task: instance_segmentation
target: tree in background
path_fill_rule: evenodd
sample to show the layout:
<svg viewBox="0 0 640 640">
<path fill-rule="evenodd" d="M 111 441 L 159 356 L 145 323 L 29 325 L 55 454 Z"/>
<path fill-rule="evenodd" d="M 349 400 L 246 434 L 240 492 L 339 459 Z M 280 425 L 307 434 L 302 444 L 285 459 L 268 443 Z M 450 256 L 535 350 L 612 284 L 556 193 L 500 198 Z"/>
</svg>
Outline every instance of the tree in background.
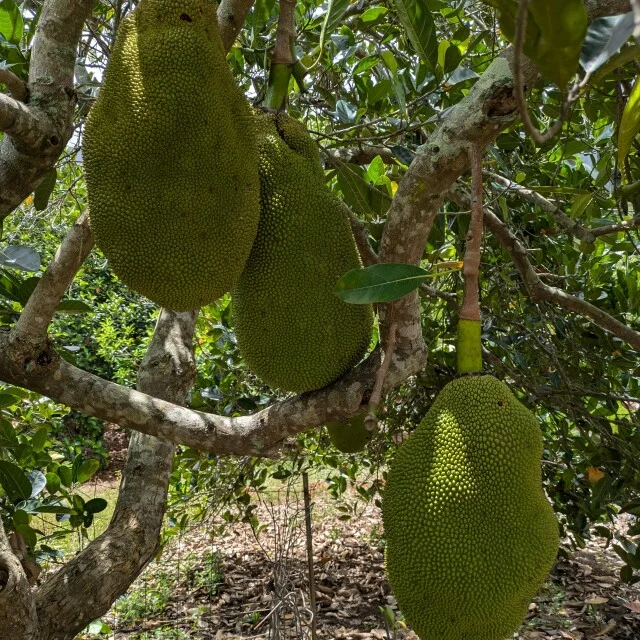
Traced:
<svg viewBox="0 0 640 640">
<path fill-rule="evenodd" d="M 7 89 L 0 96 L 0 210 L 7 246 L 2 249 L 0 379 L 6 383 L 0 405 L 8 408 L 0 424 L 2 519 L 0 536 L 0 636 L 14 638 L 69 639 L 110 608 L 157 552 L 176 448 L 257 461 L 273 456 L 297 434 L 359 415 L 367 405 L 377 411 L 385 428 L 375 438 L 385 455 L 393 450 L 393 432 L 415 425 L 456 369 L 453 345 L 462 289 L 459 260 L 468 230 L 470 149 L 487 149 L 483 162 L 486 238 L 482 261 L 483 354 L 487 370 L 509 382 L 545 421 L 547 488 L 564 528 L 578 543 L 593 523 L 622 508 L 637 513 L 638 375 L 640 281 L 638 240 L 640 184 L 638 157 L 638 4 L 624 0 L 586 1 L 584 19 L 546 23 L 535 10 L 546 3 L 491 2 L 501 14 L 484 4 L 438 2 L 300 2 L 296 6 L 297 35 L 288 60 L 272 60 L 294 71 L 284 88 L 291 114 L 304 121 L 321 147 L 328 185 L 351 207 L 353 229 L 365 265 L 403 264 L 427 269 L 412 274 L 421 284 L 389 306 L 379 303 L 380 345 L 358 366 L 330 386 L 292 398 L 272 393 L 254 379 L 242 383 L 241 363 L 234 346 L 227 298 L 200 313 L 162 310 L 147 346 L 153 307 L 135 296 L 121 304 L 122 285 L 107 277 L 84 213 L 86 198 L 79 147 L 84 119 L 92 104 L 121 19 L 133 8 L 130 4 L 55 0 L 18 6 L 7 0 L 0 5 L 0 83 Z M 73 490 L 98 467 L 83 455 L 63 464 L 46 454 L 48 428 L 31 428 L 38 397 L 132 431 L 116 510 L 108 529 L 56 572 L 37 582 L 36 551 L 43 548 L 33 515 L 48 511 L 68 516 L 72 526 L 87 527 L 104 504 L 84 502 Z M 279 17 L 291 3 L 223 1 L 217 9 L 221 35 L 237 83 L 256 101 L 263 101 Z M 92 321 L 61 312 L 103 314 L 101 350 L 89 347 Z M 108 347 L 127 331 L 129 364 L 116 368 Z M 389 289 L 400 287 L 407 273 L 396 265 L 375 300 L 390 300 Z M 633 546 L 622 547 L 627 580 L 640 565 Z M 352 297 L 371 282 L 365 270 L 347 286 Z M 19 274 L 40 269 L 36 249 L 51 261 L 41 277 Z M 57 252 L 52 248 L 59 231 L 70 227 Z"/>
</svg>

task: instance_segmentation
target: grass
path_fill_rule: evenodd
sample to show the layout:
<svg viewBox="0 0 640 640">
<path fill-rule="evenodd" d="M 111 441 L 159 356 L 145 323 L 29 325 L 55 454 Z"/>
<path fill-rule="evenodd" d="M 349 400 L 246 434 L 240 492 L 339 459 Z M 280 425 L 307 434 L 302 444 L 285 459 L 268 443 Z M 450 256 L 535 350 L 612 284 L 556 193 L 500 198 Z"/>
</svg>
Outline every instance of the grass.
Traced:
<svg viewBox="0 0 640 640">
<path fill-rule="evenodd" d="M 47 535 L 51 535 L 68 530 L 68 535 L 54 538 L 50 541 L 42 540 L 45 544 L 59 550 L 67 558 L 81 550 L 92 540 L 105 531 L 112 517 L 117 499 L 119 490 L 117 485 L 96 484 L 88 483 L 79 489 L 78 493 L 86 500 L 94 498 L 103 498 L 109 503 L 105 510 L 95 515 L 93 524 L 88 529 L 84 529 L 85 537 L 82 529 L 73 529 L 66 523 L 57 521 L 54 514 L 40 514 L 33 522 L 33 526 L 41 530 Z"/>
</svg>

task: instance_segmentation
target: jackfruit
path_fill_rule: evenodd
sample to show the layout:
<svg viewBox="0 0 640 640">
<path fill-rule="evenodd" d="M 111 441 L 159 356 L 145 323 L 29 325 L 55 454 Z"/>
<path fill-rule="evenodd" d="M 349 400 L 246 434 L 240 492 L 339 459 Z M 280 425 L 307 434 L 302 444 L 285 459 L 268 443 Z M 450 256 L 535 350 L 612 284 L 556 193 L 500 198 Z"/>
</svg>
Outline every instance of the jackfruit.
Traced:
<svg viewBox="0 0 640 640">
<path fill-rule="evenodd" d="M 355 416 L 349 420 L 342 422 L 326 424 L 327 430 L 331 441 L 334 447 L 340 451 L 347 453 L 353 453 L 361 451 L 371 439 L 373 434 L 365 426 L 365 420 L 367 412 Z"/>
<path fill-rule="evenodd" d="M 386 568 L 390 586 L 406 619 L 422 640 L 504 640 L 521 624 L 530 603 L 551 568 L 558 550 L 558 524 L 542 489 L 540 463 L 543 448 L 541 432 L 535 416 L 516 399 L 505 384 L 489 375 L 459 378 L 445 386 L 414 433 L 400 447 L 390 466 L 382 504 L 386 540 Z"/>
<path fill-rule="evenodd" d="M 121 280 L 159 305 L 176 310 L 195 309 L 212 302 L 233 288 L 248 256 L 257 230 L 259 214 L 258 160 L 251 108 L 234 81 L 226 61 L 217 26 L 215 4 L 207 0 L 141 0 L 136 10 L 124 18 L 120 26 L 98 98 L 87 119 L 83 147 L 88 193 L 90 224 L 96 242 Z"/>
<path fill-rule="evenodd" d="M 361 264 L 348 219 L 348 211 L 343 203 L 327 189 L 318 151 L 303 125 L 285 114 L 256 112 L 260 156 L 261 216 L 255 243 L 233 294 L 233 321 L 239 349 L 249 369 L 272 387 L 295 392 L 302 392 L 323 387 L 336 380 L 360 360 L 369 345 L 373 318 L 371 305 L 349 305 L 334 294 L 335 284 L 342 275 Z"/>
</svg>

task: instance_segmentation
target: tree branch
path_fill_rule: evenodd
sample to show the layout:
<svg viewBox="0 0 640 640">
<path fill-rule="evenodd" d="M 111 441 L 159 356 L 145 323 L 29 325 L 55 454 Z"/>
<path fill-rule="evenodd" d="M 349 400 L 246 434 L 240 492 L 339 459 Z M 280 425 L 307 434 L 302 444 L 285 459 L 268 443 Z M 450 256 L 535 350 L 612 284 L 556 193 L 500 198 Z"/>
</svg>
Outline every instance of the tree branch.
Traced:
<svg viewBox="0 0 640 640">
<path fill-rule="evenodd" d="M 79 269 L 87 258 L 94 243 L 89 226 L 87 212 L 84 212 L 76 221 L 71 230 L 64 240 L 30 297 L 18 321 L 11 331 L 13 339 L 39 342 L 46 338 L 48 326 L 51 322 L 56 309 Z"/>
<path fill-rule="evenodd" d="M 366 224 L 362 221 L 351 211 L 349 211 L 349 220 L 356 244 L 364 266 L 369 266 L 378 262 L 378 256 L 369 243 L 369 236 Z"/>
<path fill-rule="evenodd" d="M 217 14 L 218 24 L 224 50 L 228 52 L 231 48 L 240 32 L 248 14 L 256 0 L 221 0 L 217 10 Z"/>
<path fill-rule="evenodd" d="M 501 220 L 493 213 L 485 207 L 485 222 L 487 227 L 505 248 L 509 252 L 531 298 L 536 303 L 545 300 L 552 302 L 567 310 L 587 317 L 600 327 L 628 344 L 636 350 L 640 352 L 640 332 L 636 331 L 600 309 L 589 303 L 558 288 L 550 286 L 542 281 L 527 258 L 527 252 L 524 246 Z"/>
<path fill-rule="evenodd" d="M 58 571 L 46 580 L 37 593 L 37 605 L 42 629 L 46 630 L 39 640 L 67 640 L 74 637 L 92 620 L 103 615 L 117 598 L 125 592 L 144 567 L 156 555 L 168 493 L 168 487 L 175 447 L 168 442 L 135 432 L 131 438 L 117 504 L 111 521 L 106 531 Z M 193 336 L 197 312 L 179 313 L 162 310 L 154 335 L 139 372 L 138 386 L 141 390 L 181 405 L 195 378 L 195 362 L 193 354 Z"/>
<path fill-rule="evenodd" d="M 0 518 L 0 637 L 15 640 L 31 640 L 37 637 L 38 623 L 35 605 L 28 579 L 19 560 L 15 555 Z"/>
<path fill-rule="evenodd" d="M 472 184 L 471 218 L 467 235 L 463 266 L 464 288 L 463 302 L 459 315 L 460 319 L 476 321 L 480 322 L 479 285 L 479 278 L 483 228 L 483 192 L 482 169 L 482 157 L 484 148 L 472 144 L 469 149 L 469 159 L 471 164 Z"/>
<path fill-rule="evenodd" d="M 12 98 L 20 102 L 26 102 L 28 93 L 26 84 L 17 76 L 8 69 L 0 69 L 0 84 L 4 84 L 7 88 Z"/>
<path fill-rule="evenodd" d="M 43 120 L 25 104 L 12 96 L 0 93 L 0 130 L 10 137 L 16 145 L 27 147 L 34 147 L 38 145 L 41 139 L 43 130 L 46 129 L 47 123 Z"/>
<path fill-rule="evenodd" d="M 29 103 L 23 106 L 30 116 L 16 108 L 16 100 L 9 110 L 8 96 L 0 95 L 0 126 L 7 134 L 0 142 L 0 221 L 16 208 L 38 185 L 42 179 L 53 167 L 71 135 L 76 98 L 73 89 L 73 78 L 77 48 L 84 22 L 91 10 L 94 0 L 47 0 L 44 4 L 32 45 L 28 85 Z M 12 123 L 7 115 L 12 111 L 15 119 Z"/>
</svg>

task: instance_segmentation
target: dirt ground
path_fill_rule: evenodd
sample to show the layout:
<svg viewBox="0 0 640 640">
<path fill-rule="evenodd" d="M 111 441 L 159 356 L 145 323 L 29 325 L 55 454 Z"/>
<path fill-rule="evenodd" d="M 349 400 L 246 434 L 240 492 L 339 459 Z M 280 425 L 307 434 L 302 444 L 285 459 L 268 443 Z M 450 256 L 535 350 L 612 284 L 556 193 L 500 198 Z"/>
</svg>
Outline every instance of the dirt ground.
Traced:
<svg viewBox="0 0 640 640">
<path fill-rule="evenodd" d="M 168 546 L 159 561 L 151 564 L 130 591 L 104 619 L 110 626 L 114 640 L 176 640 L 184 638 L 223 640 L 270 638 L 310 638 L 311 604 L 309 598 L 305 529 L 301 500 L 260 505 L 260 520 L 268 525 L 257 538 L 248 524 L 232 524 L 221 537 L 211 538 L 207 532 L 213 525 L 195 528 Z M 381 516 L 376 507 L 362 505 L 356 517 L 348 521 L 341 520 L 334 504 L 318 490 L 314 494 L 312 529 L 318 639 L 371 640 L 417 640 L 417 636 L 405 627 L 384 575 Z M 550 578 L 532 605 L 516 640 L 559 638 L 570 640 L 607 640 L 640 639 L 640 587 L 622 584 L 617 576 L 622 563 L 612 550 L 605 548 L 605 539 L 598 538 L 558 562 Z"/>
</svg>

